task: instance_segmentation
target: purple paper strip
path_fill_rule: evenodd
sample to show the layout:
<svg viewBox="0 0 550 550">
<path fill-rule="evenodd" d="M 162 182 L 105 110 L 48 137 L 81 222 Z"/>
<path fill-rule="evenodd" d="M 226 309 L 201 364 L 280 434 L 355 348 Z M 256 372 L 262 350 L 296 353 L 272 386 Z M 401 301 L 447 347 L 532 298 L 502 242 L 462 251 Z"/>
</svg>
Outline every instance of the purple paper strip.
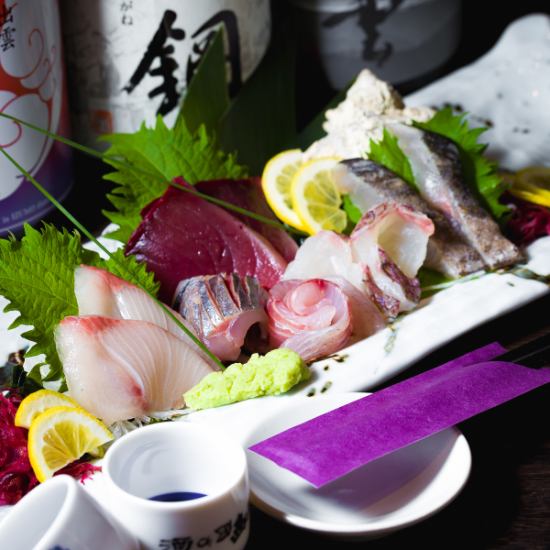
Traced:
<svg viewBox="0 0 550 550">
<path fill-rule="evenodd" d="M 488 360 L 506 352 L 499 344 L 491 344 L 478 350 L 313 419 L 253 445 L 250 449 L 307 480 L 315 486 L 320 487 L 339 478 L 365 464 L 398 449 L 411 444 L 550 382 L 550 368 L 536 370 L 512 363 Z"/>
</svg>

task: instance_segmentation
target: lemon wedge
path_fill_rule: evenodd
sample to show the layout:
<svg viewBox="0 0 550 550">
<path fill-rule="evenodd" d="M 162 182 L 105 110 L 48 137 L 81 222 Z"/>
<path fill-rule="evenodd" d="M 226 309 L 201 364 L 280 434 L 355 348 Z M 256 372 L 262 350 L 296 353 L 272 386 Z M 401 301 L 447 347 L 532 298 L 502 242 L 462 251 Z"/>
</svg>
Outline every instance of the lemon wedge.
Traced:
<svg viewBox="0 0 550 550">
<path fill-rule="evenodd" d="M 30 426 L 28 437 L 28 444 L 29 460 L 38 480 L 42 482 L 52 477 L 55 472 L 74 461 L 80 458 L 86 453 L 97 448 L 113 439 L 113 435 L 103 423 L 81 408 L 62 406 L 55 406 L 36 416 Z"/>
<path fill-rule="evenodd" d="M 304 230 L 301 220 L 292 207 L 292 202 L 290 190 L 292 178 L 298 170 L 302 163 L 302 152 L 298 149 L 294 149 L 281 152 L 269 160 L 264 169 L 261 180 L 264 194 L 269 205 L 273 211 L 280 220 L 293 227 L 300 230 Z"/>
<path fill-rule="evenodd" d="M 540 167 L 531 167 L 518 171 L 512 186 L 510 189 L 510 193 L 517 197 L 542 206 L 550 207 L 550 167 Z"/>
<path fill-rule="evenodd" d="M 293 209 L 298 215 L 306 232 L 314 234 L 321 230 L 332 230 L 341 233 L 347 226 L 347 217 L 344 211 L 340 209 L 342 202 L 340 193 L 332 175 L 332 170 L 341 159 L 334 157 L 324 157 L 322 158 L 314 159 L 302 165 L 293 177 L 291 185 L 291 193 Z"/>
<path fill-rule="evenodd" d="M 22 400 L 15 416 L 14 422 L 17 427 L 30 428 L 33 419 L 46 410 L 56 406 L 64 406 L 76 408 L 80 408 L 78 403 L 66 395 L 51 390 L 43 389 L 32 393 Z"/>
</svg>

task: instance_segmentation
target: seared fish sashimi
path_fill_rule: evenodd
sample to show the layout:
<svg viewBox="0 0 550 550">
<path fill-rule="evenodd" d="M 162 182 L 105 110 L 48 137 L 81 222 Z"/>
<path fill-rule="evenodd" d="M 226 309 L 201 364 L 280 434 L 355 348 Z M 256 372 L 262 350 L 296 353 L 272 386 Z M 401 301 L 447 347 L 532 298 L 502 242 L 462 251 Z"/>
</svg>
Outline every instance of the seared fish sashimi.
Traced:
<svg viewBox="0 0 550 550">
<path fill-rule="evenodd" d="M 61 321 L 55 332 L 56 347 L 62 362 L 70 396 L 90 412 L 108 424 L 121 420 L 142 416 L 155 411 L 162 411 L 183 406 L 183 394 L 215 369 L 187 344 L 163 328 L 145 321 L 123 320 L 97 316 L 70 316 Z"/>
<path fill-rule="evenodd" d="M 264 309 L 268 297 L 266 292 L 259 284 L 256 278 L 248 276 L 242 277 L 235 273 L 195 277 L 181 281 L 177 287 L 174 304 L 184 318 L 191 324 L 201 340 L 219 359 L 226 361 L 235 361 L 239 356 L 247 334 L 252 326 L 258 324 L 265 335 L 267 331 L 267 316 Z"/>
<path fill-rule="evenodd" d="M 126 248 L 126 254 L 134 254 L 139 261 L 145 262 L 161 284 L 160 296 L 167 304 L 171 301 L 177 286 L 181 280 L 201 275 L 210 275 L 235 272 L 242 276 L 250 275 L 256 277 L 262 286 L 269 289 L 278 282 L 288 264 L 281 255 L 264 237 L 223 209 L 187 192 L 170 187 L 164 195 L 147 206 L 143 213 L 143 220 L 131 237 Z M 181 185 L 189 185 L 180 180 Z"/>
<path fill-rule="evenodd" d="M 311 361 L 335 352 L 345 346 L 352 334 L 352 324 L 350 306 L 347 297 L 340 287 L 333 283 L 322 279 L 312 279 L 310 280 L 289 280 L 280 282 L 271 289 L 267 308 L 269 319 L 269 329 L 270 341 L 274 346 L 292 349 L 306 361 Z"/>
<path fill-rule="evenodd" d="M 425 214 L 434 222 L 435 230 L 428 242 L 428 249 L 424 265 L 450 277 L 455 278 L 484 269 L 484 263 L 477 251 L 465 241 L 460 233 L 456 231 L 444 215 L 430 205 L 407 183 L 390 170 L 370 160 L 362 159 L 343 160 L 335 169 L 334 175 L 341 190 L 349 195 L 354 204 L 364 213 L 371 208 L 382 202 L 392 201 L 404 205 L 408 205 Z"/>
<path fill-rule="evenodd" d="M 256 177 L 246 179 L 236 180 L 214 180 L 199 182 L 195 186 L 199 191 L 206 194 L 271 219 L 278 221 L 276 217 L 272 212 L 265 198 L 261 185 L 261 178 Z M 288 263 L 293 260 L 299 246 L 286 231 L 266 224 L 247 216 L 230 211 L 230 213 L 239 219 L 268 240 Z"/>
<path fill-rule="evenodd" d="M 455 229 L 461 233 L 469 244 L 475 248 L 487 266 L 492 269 L 516 263 L 522 259 L 522 255 L 517 247 L 502 235 L 497 224 L 479 204 L 464 181 L 458 148 L 451 140 L 439 135 L 401 124 L 389 124 L 388 129 L 399 139 L 399 146 L 410 161 L 416 183 L 423 198 L 445 215 Z"/>
</svg>

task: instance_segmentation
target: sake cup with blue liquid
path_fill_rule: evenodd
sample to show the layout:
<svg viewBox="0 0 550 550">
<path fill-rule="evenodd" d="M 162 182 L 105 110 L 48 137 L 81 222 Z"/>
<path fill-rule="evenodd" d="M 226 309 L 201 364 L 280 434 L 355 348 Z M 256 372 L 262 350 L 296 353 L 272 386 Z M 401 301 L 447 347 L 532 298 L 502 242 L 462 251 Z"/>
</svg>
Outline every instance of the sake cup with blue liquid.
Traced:
<svg viewBox="0 0 550 550">
<path fill-rule="evenodd" d="M 108 508 L 122 524 L 138 538 L 143 548 L 150 549 L 194 548 L 229 549 L 238 550 L 245 547 L 249 532 L 249 518 L 248 509 L 249 485 L 245 452 L 238 443 L 209 428 L 185 422 L 170 422 L 143 427 L 122 437 L 110 447 L 106 454 L 103 469 L 109 492 Z"/>
</svg>

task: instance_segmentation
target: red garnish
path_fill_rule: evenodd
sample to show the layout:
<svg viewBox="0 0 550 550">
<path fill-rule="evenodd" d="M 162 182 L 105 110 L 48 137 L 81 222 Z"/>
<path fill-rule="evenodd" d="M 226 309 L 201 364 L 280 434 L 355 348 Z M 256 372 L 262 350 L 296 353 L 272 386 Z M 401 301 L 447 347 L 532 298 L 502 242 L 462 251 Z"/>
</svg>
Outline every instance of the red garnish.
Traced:
<svg viewBox="0 0 550 550">
<path fill-rule="evenodd" d="M 79 460 L 72 463 L 55 473 L 55 475 L 62 474 L 70 475 L 84 484 L 84 482 L 92 477 L 94 473 L 101 471 L 101 467 L 92 464 L 88 462 Z"/>
<path fill-rule="evenodd" d="M 504 202 L 512 205 L 513 209 L 511 216 L 507 223 L 506 228 L 507 232 L 512 240 L 516 243 L 522 245 L 526 245 L 538 238 L 546 235 L 550 235 L 550 209 L 519 199 L 507 193 Z"/>
<path fill-rule="evenodd" d="M 33 488 L 38 485 L 38 481 L 29 462 L 27 446 L 28 430 L 14 426 L 14 420 L 17 409 L 22 399 L 17 393 L 12 392 L 7 395 L 0 394 L 0 505 L 8 505 L 15 504 Z M 83 482 L 102 468 L 83 461 L 76 461 L 62 469 L 56 474 L 67 474 Z"/>
<path fill-rule="evenodd" d="M 27 430 L 14 426 L 14 418 L 21 399 L 19 395 L 13 393 L 7 396 L 0 394 L 0 505 L 13 504 L 19 500 L 29 491 L 39 483 L 29 462 L 27 448 Z"/>
</svg>

